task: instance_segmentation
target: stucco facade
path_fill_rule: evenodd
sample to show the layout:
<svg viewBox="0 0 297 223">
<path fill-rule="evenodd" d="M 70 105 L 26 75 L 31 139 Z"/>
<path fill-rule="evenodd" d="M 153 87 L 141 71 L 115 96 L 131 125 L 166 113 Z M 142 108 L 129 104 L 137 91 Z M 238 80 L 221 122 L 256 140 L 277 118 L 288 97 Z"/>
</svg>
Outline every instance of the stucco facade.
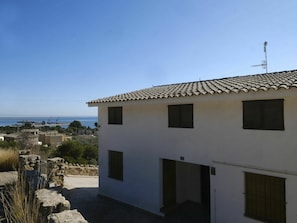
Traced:
<svg viewBox="0 0 297 223">
<path fill-rule="evenodd" d="M 297 222 L 297 164 L 296 160 L 297 152 L 296 134 L 297 130 L 297 88 L 240 93 L 220 94 L 174 98 L 120 102 L 104 103 L 98 104 L 99 146 L 100 185 L 98 193 L 143 209 L 153 213 L 163 215 L 160 210 L 163 206 L 164 197 L 163 178 L 164 160 L 176 161 L 176 202 L 191 200 L 199 203 L 203 201 L 201 190 L 201 177 L 194 178 L 201 174 L 203 165 L 209 168 L 209 175 L 210 217 L 212 223 L 238 222 L 247 223 L 262 222 L 245 216 L 245 190 L 244 173 L 247 172 L 285 178 L 286 222 L 291 223 Z M 243 100 L 265 100 L 267 99 L 284 99 L 284 130 L 259 130 L 243 129 Z M 193 104 L 193 128 L 168 128 L 168 106 L 177 104 Z M 111 150 L 123 152 L 123 181 L 113 179 L 108 176 L 108 153 Z M 119 125 L 108 125 L 108 106 L 121 106 L 123 110 L 123 123 Z"/>
</svg>

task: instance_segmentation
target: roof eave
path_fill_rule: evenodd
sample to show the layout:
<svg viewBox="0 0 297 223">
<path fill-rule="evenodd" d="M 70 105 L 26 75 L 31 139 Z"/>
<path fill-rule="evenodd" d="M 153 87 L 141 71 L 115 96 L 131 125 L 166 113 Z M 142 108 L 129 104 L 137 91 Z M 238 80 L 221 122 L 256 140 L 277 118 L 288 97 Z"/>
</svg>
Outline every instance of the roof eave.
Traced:
<svg viewBox="0 0 297 223">
<path fill-rule="evenodd" d="M 98 102 L 87 102 L 86 105 L 87 103 L 88 107 L 95 107 L 99 106 L 100 103 Z"/>
</svg>

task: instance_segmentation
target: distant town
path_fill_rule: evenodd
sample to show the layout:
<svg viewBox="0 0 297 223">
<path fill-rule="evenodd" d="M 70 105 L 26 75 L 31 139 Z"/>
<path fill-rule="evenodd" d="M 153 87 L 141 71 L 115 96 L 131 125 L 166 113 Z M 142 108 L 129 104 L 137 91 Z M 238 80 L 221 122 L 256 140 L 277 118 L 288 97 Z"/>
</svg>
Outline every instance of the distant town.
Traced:
<svg viewBox="0 0 297 223">
<path fill-rule="evenodd" d="M 96 121 L 93 125 L 93 129 L 89 126 L 85 126 L 79 121 L 75 120 L 70 123 L 50 122 L 44 122 L 46 121 L 38 122 L 31 121 L 25 120 L 17 121 L 18 125 L 8 126 L 0 126 L 0 141 L 6 142 L 10 145 L 18 144 L 22 144 L 22 148 L 27 148 L 37 146 L 49 147 L 47 146 L 56 147 L 61 146 L 63 142 L 71 140 L 75 137 L 82 136 L 97 137 L 97 125 Z"/>
</svg>

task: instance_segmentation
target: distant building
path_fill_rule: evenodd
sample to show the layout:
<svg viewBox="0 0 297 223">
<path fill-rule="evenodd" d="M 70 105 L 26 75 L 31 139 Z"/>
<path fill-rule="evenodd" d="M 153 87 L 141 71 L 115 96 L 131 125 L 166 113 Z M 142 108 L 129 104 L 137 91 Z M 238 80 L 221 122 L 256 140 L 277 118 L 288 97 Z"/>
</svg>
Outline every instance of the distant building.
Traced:
<svg viewBox="0 0 297 223">
<path fill-rule="evenodd" d="M 43 144 L 55 146 L 57 146 L 61 145 L 64 140 L 65 142 L 66 136 L 63 134 L 61 134 L 56 131 L 51 131 L 47 132 L 40 132 L 39 135 L 39 141 L 43 142 L 41 143 Z"/>
<path fill-rule="evenodd" d="M 4 141 L 17 141 L 19 138 L 19 134 L 15 133 L 10 133 L 12 134 L 7 134 L 2 137 L 4 137 Z"/>
<path fill-rule="evenodd" d="M 4 141 L 4 136 L 7 134 L 0 134 L 0 141 Z"/>
<path fill-rule="evenodd" d="M 32 146 L 37 145 L 41 145 L 41 144 L 38 139 L 39 137 L 39 129 L 24 129 L 20 132 L 3 135 L 4 140 L 7 141 L 14 141 L 19 143 L 24 147 L 30 148 Z"/>
<path fill-rule="evenodd" d="M 25 129 L 21 130 L 21 138 L 26 138 L 29 142 L 30 143 L 34 145 L 37 145 L 39 141 L 38 138 L 39 140 L 39 129 Z"/>
</svg>

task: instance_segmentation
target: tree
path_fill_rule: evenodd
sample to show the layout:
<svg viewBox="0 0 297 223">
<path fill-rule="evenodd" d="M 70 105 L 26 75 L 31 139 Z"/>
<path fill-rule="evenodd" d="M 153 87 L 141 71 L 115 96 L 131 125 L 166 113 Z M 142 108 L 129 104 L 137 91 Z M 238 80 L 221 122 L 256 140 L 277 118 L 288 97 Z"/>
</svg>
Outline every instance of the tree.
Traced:
<svg viewBox="0 0 297 223">
<path fill-rule="evenodd" d="M 79 129 L 83 128 L 83 127 L 80 121 L 75 120 L 69 124 L 69 128 Z"/>
<path fill-rule="evenodd" d="M 94 145 L 88 144 L 90 145 L 85 145 L 83 154 L 83 158 L 88 161 L 92 160 L 93 159 L 97 161 L 98 159 L 98 150 L 96 146 Z"/>
<path fill-rule="evenodd" d="M 73 140 L 74 141 L 69 141 L 65 142 L 60 146 L 57 149 L 53 154 L 54 156 L 58 156 L 63 158 L 68 162 L 72 163 L 89 164 L 97 164 L 98 160 L 98 151 L 97 146 L 90 143 L 84 143 Z"/>
<path fill-rule="evenodd" d="M 65 142 L 60 146 L 58 147 L 55 155 L 58 156 L 63 157 L 66 161 L 74 163 L 80 162 L 83 152 L 83 148 L 81 144 L 75 141 L 67 141 L 69 142 Z"/>
</svg>

